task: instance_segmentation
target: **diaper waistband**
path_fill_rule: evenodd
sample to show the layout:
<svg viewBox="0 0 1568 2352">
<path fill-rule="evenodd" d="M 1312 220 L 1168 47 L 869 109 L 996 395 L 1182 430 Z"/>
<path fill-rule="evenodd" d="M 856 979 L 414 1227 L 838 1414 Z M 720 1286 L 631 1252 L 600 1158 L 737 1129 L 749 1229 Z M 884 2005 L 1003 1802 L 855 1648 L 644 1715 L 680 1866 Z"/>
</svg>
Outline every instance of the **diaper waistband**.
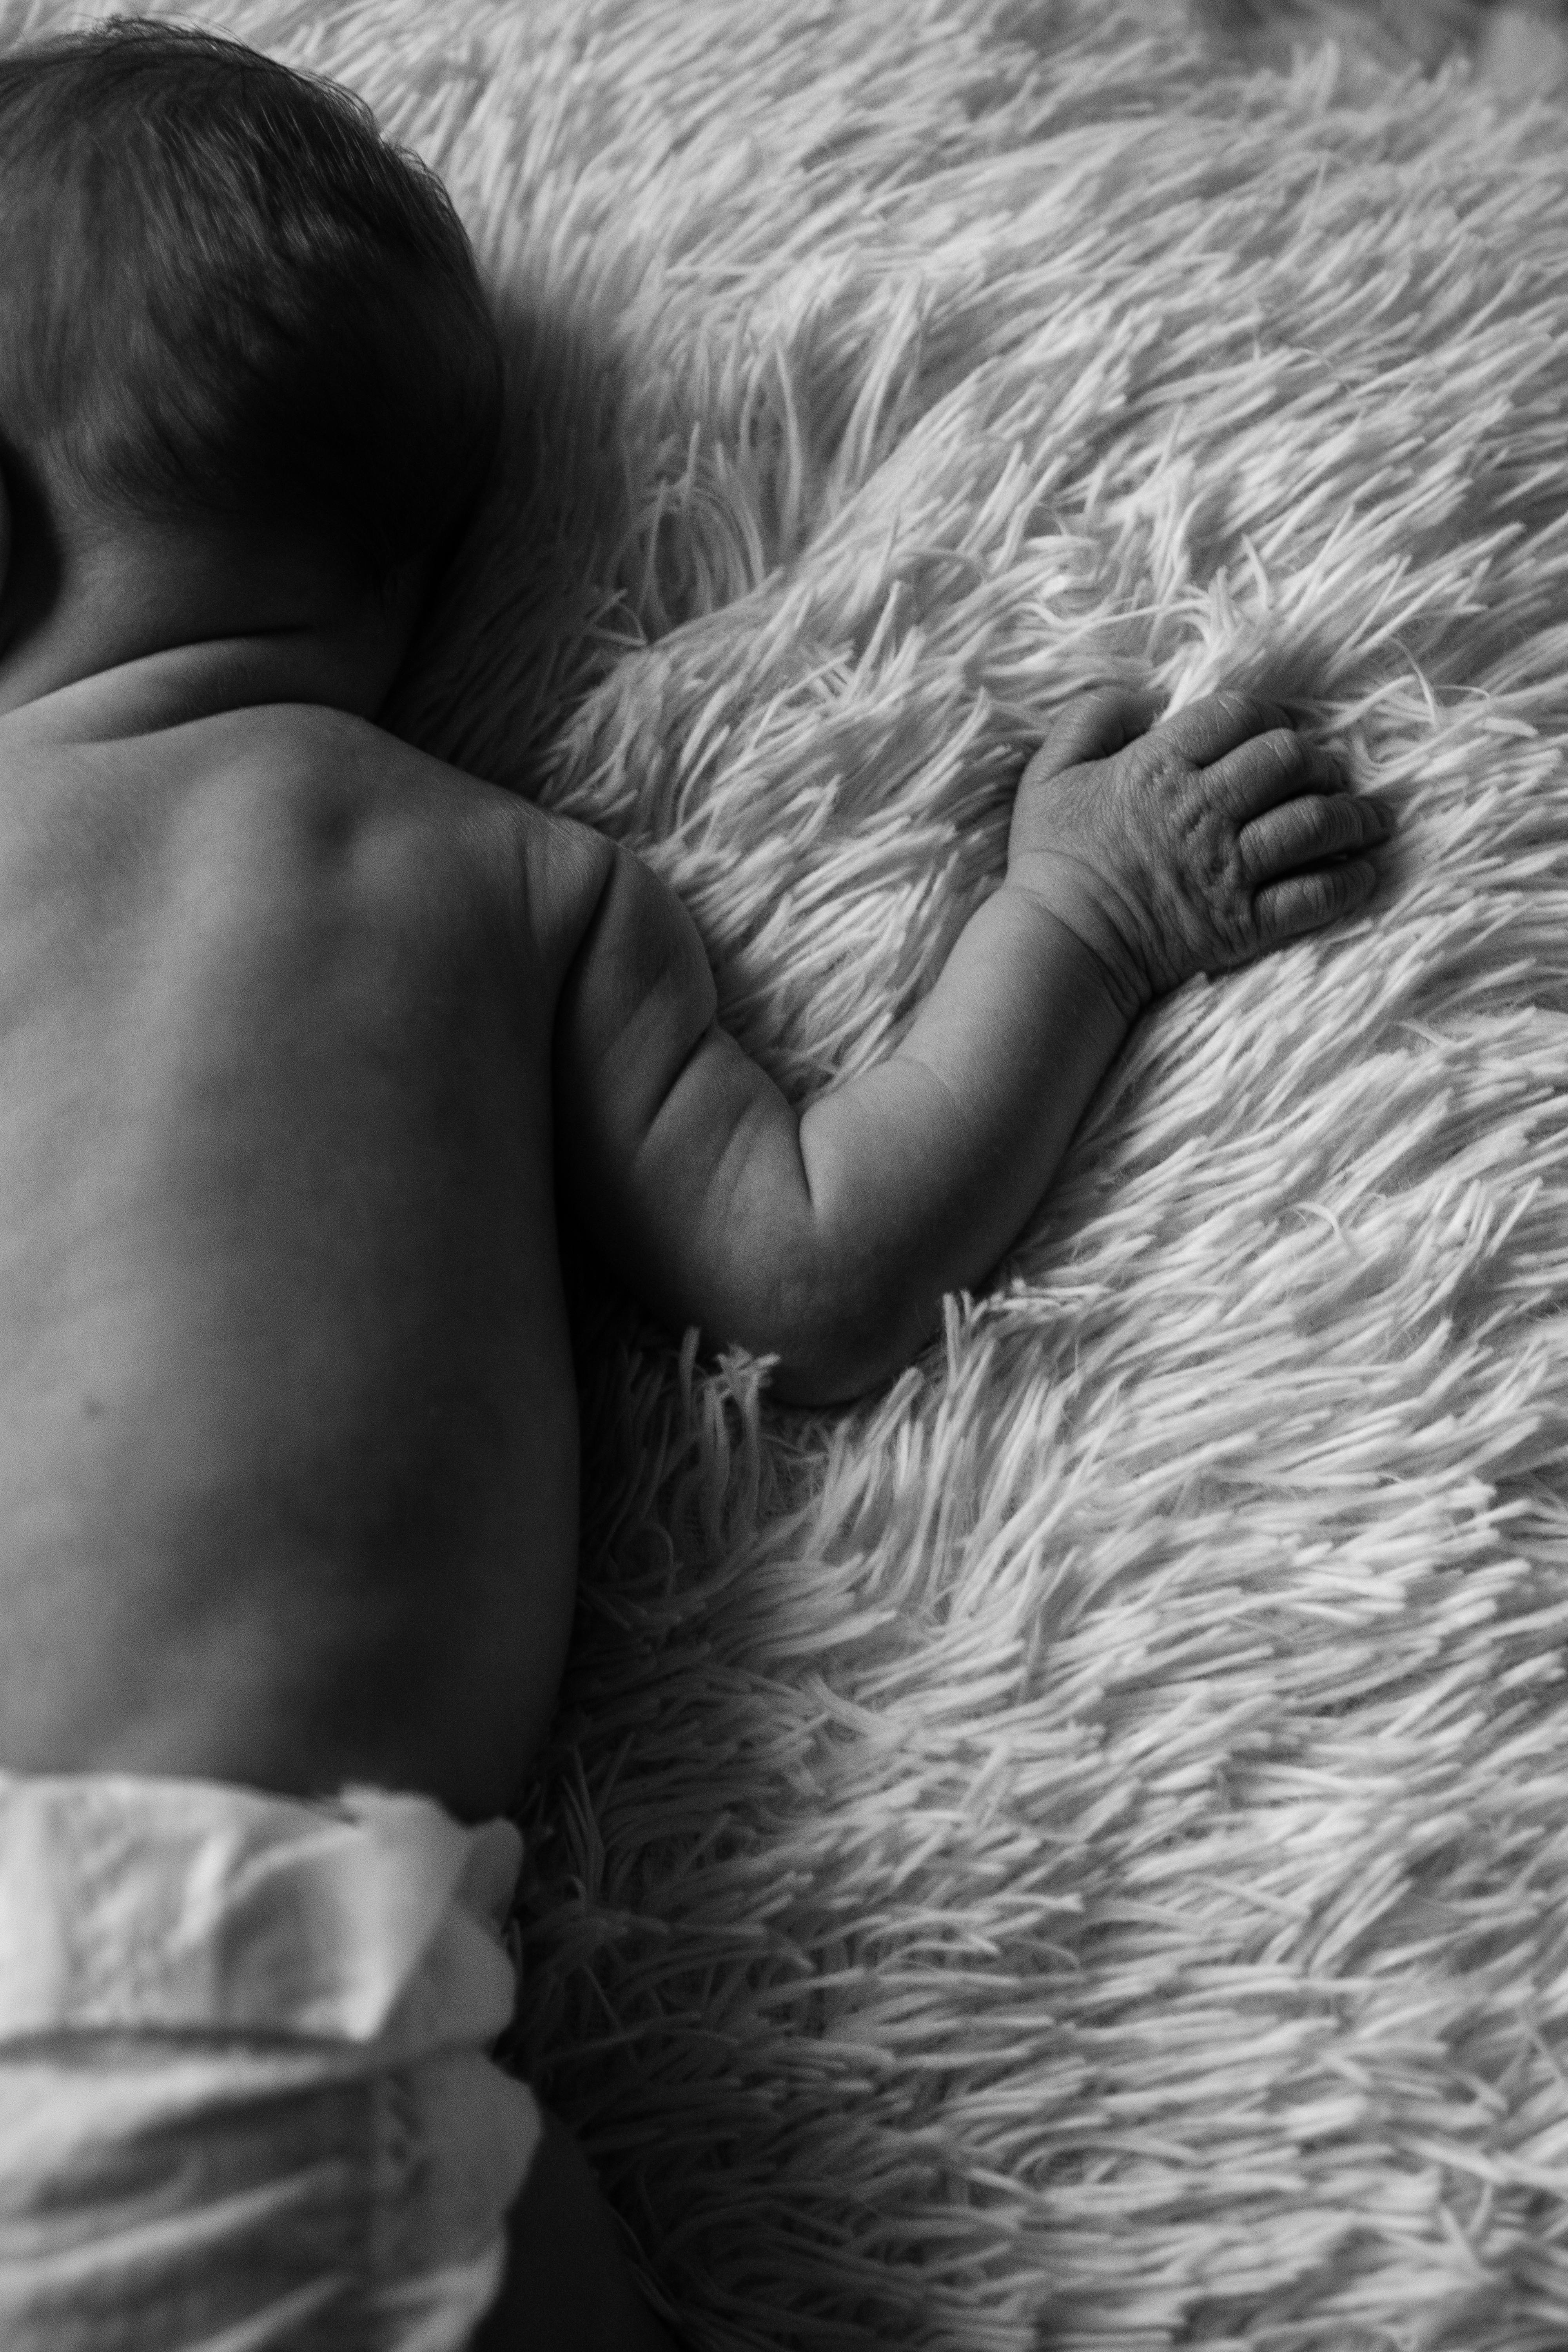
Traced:
<svg viewBox="0 0 1568 2352">
<path fill-rule="evenodd" d="M 521 1838 L 504 1820 L 467 1830 L 430 1799 L 353 1788 L 330 1802 L 303 1802 L 223 1783 L 113 1775 L 0 1776 L 0 2049 L 63 2032 L 243 2032 L 377 2044 L 381 2053 L 488 2042 L 509 2023 L 516 1982 L 500 1930 L 522 1859 Z"/>
<path fill-rule="evenodd" d="M 505 2266 L 505 2219 L 539 2147 L 542 2120 L 531 2093 L 485 2054 L 511 2011 L 515 1976 L 500 1934 L 522 1843 L 509 1823 L 466 1830 L 428 1800 L 361 1789 L 316 1805 L 215 1783 L 106 1775 L 0 1778 L 0 2338 L 8 2352 L 80 2352 L 112 2342 L 125 2352 L 458 2352 L 496 2293 Z"/>
</svg>

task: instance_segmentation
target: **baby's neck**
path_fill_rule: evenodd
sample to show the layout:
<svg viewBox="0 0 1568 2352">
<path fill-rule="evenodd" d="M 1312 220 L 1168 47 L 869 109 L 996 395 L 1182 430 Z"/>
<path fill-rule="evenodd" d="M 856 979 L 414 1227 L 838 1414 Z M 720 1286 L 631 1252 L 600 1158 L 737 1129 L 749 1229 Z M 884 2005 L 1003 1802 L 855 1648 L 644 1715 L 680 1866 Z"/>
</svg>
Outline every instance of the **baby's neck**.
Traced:
<svg viewBox="0 0 1568 2352">
<path fill-rule="evenodd" d="M 310 632 L 301 630 L 216 639 L 173 646 L 91 673 L 0 711 L 0 731 L 58 742 L 110 740 L 148 734 L 218 714 L 271 704 L 300 703 L 353 709 L 334 688 L 342 684 Z"/>
<path fill-rule="evenodd" d="M 258 542 L 218 531 L 148 530 L 70 551 L 41 588 L 23 565 L 10 587 L 11 624 L 0 639 L 0 717 L 63 734 L 141 733 L 223 710 L 284 702 L 308 703 L 370 716 L 384 704 L 409 644 L 426 583 L 425 566 L 408 565 L 382 595 L 352 574 L 342 559 L 283 539 Z"/>
</svg>

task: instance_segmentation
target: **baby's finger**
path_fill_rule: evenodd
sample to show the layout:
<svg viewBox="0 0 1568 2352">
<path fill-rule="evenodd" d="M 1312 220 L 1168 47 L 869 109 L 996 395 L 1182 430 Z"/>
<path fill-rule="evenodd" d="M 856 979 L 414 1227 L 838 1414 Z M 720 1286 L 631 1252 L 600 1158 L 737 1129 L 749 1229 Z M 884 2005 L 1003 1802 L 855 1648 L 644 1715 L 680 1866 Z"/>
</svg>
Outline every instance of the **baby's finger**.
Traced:
<svg viewBox="0 0 1568 2352">
<path fill-rule="evenodd" d="M 1278 705 L 1257 696 L 1228 690 L 1206 698 L 1174 713 L 1161 722 L 1161 733 L 1184 759 L 1198 766 L 1209 766 L 1266 731 L 1290 730 L 1288 714 Z"/>
<path fill-rule="evenodd" d="M 1073 698 L 1051 719 L 1046 738 L 1026 769 L 1026 780 L 1038 781 L 1089 761 L 1110 758 L 1148 730 L 1160 708 L 1160 697 L 1149 691 L 1131 688 L 1108 688 Z"/>
<path fill-rule="evenodd" d="M 1243 826 L 1281 803 L 1301 795 L 1338 793 L 1345 789 L 1337 761 L 1325 751 L 1288 726 L 1264 730 L 1203 771 L 1205 795 L 1216 795 L 1237 826 Z"/>
<path fill-rule="evenodd" d="M 1373 896 L 1378 883 L 1377 870 L 1369 858 L 1358 858 L 1289 877 L 1264 887 L 1254 898 L 1254 918 L 1260 948 L 1267 948 L 1324 927 L 1356 910 Z"/>
<path fill-rule="evenodd" d="M 1237 838 L 1244 876 L 1252 887 L 1323 860 L 1378 847 L 1389 839 L 1394 829 L 1392 814 L 1384 803 L 1337 790 L 1331 796 L 1306 793 L 1278 804 L 1242 826 Z"/>
</svg>

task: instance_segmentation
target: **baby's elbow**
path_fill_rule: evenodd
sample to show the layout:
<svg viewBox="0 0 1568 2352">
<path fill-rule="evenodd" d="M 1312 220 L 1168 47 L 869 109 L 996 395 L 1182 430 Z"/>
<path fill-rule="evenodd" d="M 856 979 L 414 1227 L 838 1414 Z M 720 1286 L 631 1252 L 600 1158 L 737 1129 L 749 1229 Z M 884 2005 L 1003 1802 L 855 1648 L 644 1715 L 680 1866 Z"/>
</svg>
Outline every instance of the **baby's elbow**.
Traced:
<svg viewBox="0 0 1568 2352">
<path fill-rule="evenodd" d="M 816 1271 L 790 1295 L 767 1352 L 777 1356 L 771 1389 L 781 1401 L 792 1404 L 829 1406 L 849 1404 L 897 1375 L 921 1349 L 939 1318 L 940 1300 L 923 1301 L 873 1278 L 864 1267 L 847 1270 L 827 1266 Z"/>
</svg>

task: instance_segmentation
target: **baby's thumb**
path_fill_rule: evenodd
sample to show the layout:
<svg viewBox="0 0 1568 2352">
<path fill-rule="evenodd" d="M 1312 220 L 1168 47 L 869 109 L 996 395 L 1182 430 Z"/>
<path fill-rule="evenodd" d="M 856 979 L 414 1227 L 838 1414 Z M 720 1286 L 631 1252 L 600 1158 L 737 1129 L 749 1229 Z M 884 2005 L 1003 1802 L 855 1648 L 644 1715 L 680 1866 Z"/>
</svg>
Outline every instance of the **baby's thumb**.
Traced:
<svg viewBox="0 0 1568 2352">
<path fill-rule="evenodd" d="M 1162 698 L 1152 691 L 1127 687 L 1110 687 L 1074 697 L 1052 717 L 1040 747 L 1029 763 L 1029 774 L 1037 777 L 1058 773 L 1086 761 L 1109 758 L 1146 731 L 1159 714 Z"/>
</svg>

